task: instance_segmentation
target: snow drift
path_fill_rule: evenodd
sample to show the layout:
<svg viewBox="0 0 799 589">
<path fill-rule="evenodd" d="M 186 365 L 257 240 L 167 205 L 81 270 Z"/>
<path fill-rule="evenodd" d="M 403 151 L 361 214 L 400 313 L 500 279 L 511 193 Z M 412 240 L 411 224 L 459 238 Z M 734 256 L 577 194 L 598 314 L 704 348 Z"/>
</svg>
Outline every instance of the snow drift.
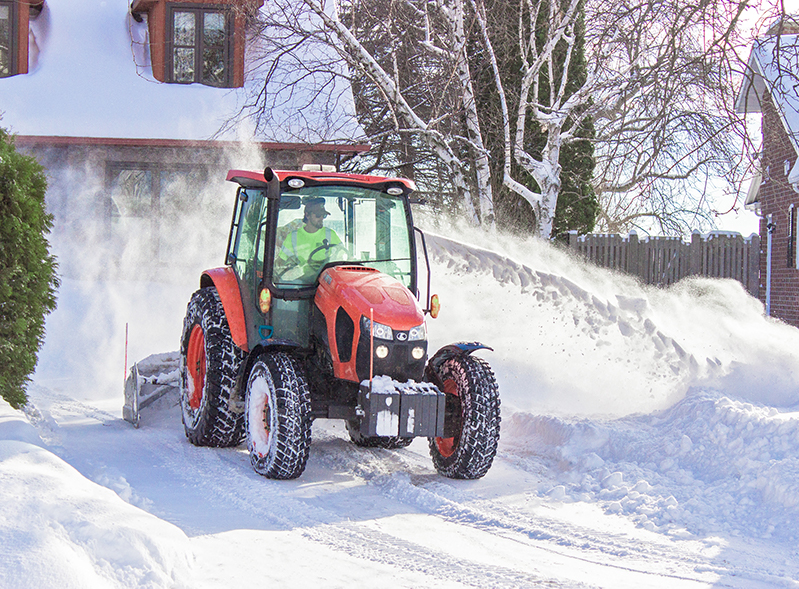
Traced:
<svg viewBox="0 0 799 589">
<path fill-rule="evenodd" d="M 95 587 L 188 587 L 193 556 L 184 533 L 176 527 L 127 503 L 111 490 L 88 480 L 71 466 L 46 449 L 35 430 L 22 414 L 0 398 L 0 539 L 0 587 L 52 587 L 84 589 Z"/>
</svg>

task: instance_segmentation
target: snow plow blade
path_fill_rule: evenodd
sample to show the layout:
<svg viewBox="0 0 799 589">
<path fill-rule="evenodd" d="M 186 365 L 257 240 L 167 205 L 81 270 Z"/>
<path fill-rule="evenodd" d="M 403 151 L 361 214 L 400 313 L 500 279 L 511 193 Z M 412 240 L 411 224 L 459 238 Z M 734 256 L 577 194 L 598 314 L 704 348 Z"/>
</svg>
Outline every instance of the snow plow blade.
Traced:
<svg viewBox="0 0 799 589">
<path fill-rule="evenodd" d="M 358 413 L 361 417 L 360 433 L 365 436 L 432 437 L 442 437 L 444 433 L 445 404 L 445 394 L 431 383 L 399 382 L 385 376 L 377 376 L 371 381 L 364 381 L 360 384 Z"/>
<path fill-rule="evenodd" d="M 141 410 L 149 406 L 168 393 L 179 390 L 179 364 L 180 358 L 178 353 L 168 353 L 164 354 L 154 354 L 135 364 L 131 368 L 125 383 L 123 413 L 123 419 L 131 423 L 134 427 L 138 428 L 140 424 Z"/>
</svg>

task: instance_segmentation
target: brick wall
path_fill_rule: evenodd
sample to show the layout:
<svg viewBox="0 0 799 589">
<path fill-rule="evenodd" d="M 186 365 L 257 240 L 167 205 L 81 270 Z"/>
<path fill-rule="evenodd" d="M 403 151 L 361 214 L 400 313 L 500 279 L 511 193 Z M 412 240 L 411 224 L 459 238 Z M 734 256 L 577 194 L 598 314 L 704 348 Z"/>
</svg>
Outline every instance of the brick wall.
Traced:
<svg viewBox="0 0 799 589">
<path fill-rule="evenodd" d="M 796 262 L 789 263 L 791 207 L 799 207 L 799 196 L 788 183 L 788 174 L 797 161 L 797 153 L 790 140 L 783 124 L 770 99 L 765 99 L 763 103 L 762 127 L 764 152 L 762 161 L 763 173 L 763 182 L 760 188 L 760 199 L 763 216 L 771 215 L 775 226 L 772 239 L 771 315 L 781 319 L 792 325 L 799 327 L 799 270 L 795 268 Z M 765 303 L 766 289 L 767 241 L 768 236 L 765 218 L 760 223 L 761 246 L 760 271 L 761 281 L 758 297 Z"/>
</svg>

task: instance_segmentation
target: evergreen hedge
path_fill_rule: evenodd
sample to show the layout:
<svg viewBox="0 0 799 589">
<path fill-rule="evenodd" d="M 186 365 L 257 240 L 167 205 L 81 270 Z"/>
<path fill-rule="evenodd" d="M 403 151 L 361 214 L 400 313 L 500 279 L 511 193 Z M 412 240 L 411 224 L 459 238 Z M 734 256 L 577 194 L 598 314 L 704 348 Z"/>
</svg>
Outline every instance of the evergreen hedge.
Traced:
<svg viewBox="0 0 799 589">
<path fill-rule="evenodd" d="M 46 212 L 45 203 L 46 179 L 43 168 L 34 158 L 23 155 L 16 151 L 13 137 L 0 127 L 0 395 L 17 409 L 27 401 L 25 388 L 36 365 L 38 352 L 44 340 L 45 316 L 56 308 L 56 291 L 59 285 L 56 260 L 49 252 L 47 237 L 52 227 L 53 217 Z"/>
</svg>

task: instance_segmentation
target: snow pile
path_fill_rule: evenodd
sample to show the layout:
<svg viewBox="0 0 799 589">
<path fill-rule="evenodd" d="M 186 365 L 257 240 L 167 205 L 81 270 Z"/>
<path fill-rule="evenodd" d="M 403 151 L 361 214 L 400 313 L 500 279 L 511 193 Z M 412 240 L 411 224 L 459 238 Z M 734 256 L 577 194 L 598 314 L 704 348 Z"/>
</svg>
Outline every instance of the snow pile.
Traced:
<svg viewBox="0 0 799 589">
<path fill-rule="evenodd" d="M 747 294 L 737 281 L 696 278 L 684 280 L 668 290 L 646 287 L 630 277 L 588 265 L 545 243 L 508 243 L 510 257 L 429 234 L 427 241 L 435 265 L 433 290 L 439 293 L 443 304 L 440 319 L 428 323 L 433 349 L 456 340 L 479 340 L 495 349 L 489 358 L 500 380 L 503 401 L 519 409 L 552 414 L 621 416 L 665 409 L 682 399 L 690 387 L 707 386 L 723 389 L 748 400 L 786 407 L 799 402 L 799 331 L 763 316 L 762 304 Z M 525 260 L 521 265 L 512 258 Z"/>
<path fill-rule="evenodd" d="M 43 448 L 38 435 L 22 414 L 0 399 L 0 557 L 0 587 L 51 587 L 84 589 L 94 587 L 187 587 L 193 558 L 186 535 L 174 526 L 124 502 L 113 491 L 87 480 L 71 466 Z"/>
<path fill-rule="evenodd" d="M 478 339 L 496 349 L 488 355 L 500 382 L 504 411 L 501 455 L 526 471 L 547 473 L 536 492 L 555 501 L 597 503 L 608 513 L 624 514 L 645 529 L 673 534 L 727 534 L 797 541 L 799 532 L 785 522 L 799 519 L 799 355 L 799 330 L 764 316 L 762 305 L 733 280 L 686 279 L 669 289 L 648 288 L 628 277 L 587 265 L 550 245 L 509 243 L 511 254 L 527 262 L 521 265 L 507 256 L 430 235 L 427 243 L 437 266 L 446 268 L 446 277 L 438 280 L 442 303 L 441 324 L 430 321 L 430 333 L 439 340 Z"/>
<path fill-rule="evenodd" d="M 138 362 L 137 367 L 143 382 L 155 385 L 169 385 L 175 387 L 180 387 L 180 356 L 179 352 L 154 354 Z"/>
<path fill-rule="evenodd" d="M 504 422 L 506 450 L 517 461 L 534 463 L 553 478 L 540 486 L 538 492 L 560 501 L 583 501 L 599 503 L 606 512 L 628 515 L 642 528 L 677 534 L 729 534 L 764 538 L 777 537 L 794 542 L 799 540 L 799 531 L 784 522 L 799 519 L 799 414 L 733 399 L 718 391 L 696 390 L 667 411 L 615 420 L 573 420 L 516 413 Z"/>
</svg>

